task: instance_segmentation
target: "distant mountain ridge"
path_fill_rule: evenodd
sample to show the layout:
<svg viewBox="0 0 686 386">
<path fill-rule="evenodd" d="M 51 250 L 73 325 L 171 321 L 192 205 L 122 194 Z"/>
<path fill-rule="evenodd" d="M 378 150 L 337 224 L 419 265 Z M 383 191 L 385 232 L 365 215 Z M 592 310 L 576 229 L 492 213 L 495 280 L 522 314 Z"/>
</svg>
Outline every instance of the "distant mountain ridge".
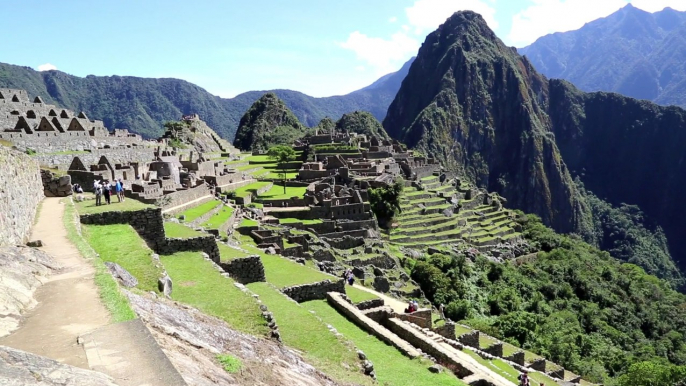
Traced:
<svg viewBox="0 0 686 386">
<path fill-rule="evenodd" d="M 32 96 L 40 95 L 48 103 L 52 103 L 77 111 L 86 111 L 91 118 L 103 120 L 107 128 L 125 128 L 148 137 L 159 137 L 164 133 L 163 122 L 178 120 L 182 115 L 196 113 L 225 140 L 233 141 L 241 117 L 256 100 L 269 91 L 252 91 L 240 94 L 233 98 L 223 98 L 213 95 L 202 88 L 184 80 L 168 78 L 143 78 L 124 76 L 88 76 L 84 78 L 70 75 L 59 71 L 38 72 L 28 67 L 0 63 L 0 87 L 24 89 Z M 326 115 L 337 121 L 345 113 L 361 110 L 371 112 L 377 119 L 382 120 L 408 70 L 413 58 L 397 72 L 384 76 L 369 86 L 345 95 L 317 98 L 293 90 L 271 90 L 278 96 L 303 124 L 314 127 Z"/>
<path fill-rule="evenodd" d="M 662 105 L 675 105 L 686 107 L 686 13 L 667 8 L 660 12 L 648 13 L 629 4 L 611 15 L 588 23 L 578 30 L 544 36 L 529 46 L 519 49 L 520 54 L 527 56 L 536 69 L 548 77 L 568 80 L 584 91 L 604 91 L 615 92 L 638 99 L 650 100 Z"/>
</svg>

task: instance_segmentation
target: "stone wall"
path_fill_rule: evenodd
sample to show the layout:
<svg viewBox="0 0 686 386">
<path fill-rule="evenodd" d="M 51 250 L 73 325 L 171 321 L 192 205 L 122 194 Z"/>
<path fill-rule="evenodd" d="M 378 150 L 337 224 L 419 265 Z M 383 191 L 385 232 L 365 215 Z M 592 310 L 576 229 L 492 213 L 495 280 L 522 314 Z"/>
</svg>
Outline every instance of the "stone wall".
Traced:
<svg viewBox="0 0 686 386">
<path fill-rule="evenodd" d="M 429 309 L 420 309 L 412 313 L 407 313 L 397 314 L 393 315 L 400 320 L 407 321 L 417 325 L 423 328 L 432 328 L 432 311 Z"/>
<path fill-rule="evenodd" d="M 44 196 L 39 164 L 28 156 L 0 145 L 0 191 L 3 191 L 0 195 L 0 246 L 24 243 L 28 238 L 34 219 L 38 205 Z"/>
<path fill-rule="evenodd" d="M 204 236 L 186 239 L 166 238 L 161 208 L 152 208 L 136 211 L 115 211 L 92 214 L 80 215 L 80 222 L 83 224 L 104 225 L 121 224 L 130 224 L 154 251 L 160 254 L 171 254 L 176 252 L 189 251 L 201 251 L 206 253 L 213 262 L 218 263 L 220 258 L 220 254 L 215 240 L 213 236 Z"/>
<path fill-rule="evenodd" d="M 327 293 L 332 292 L 345 293 L 345 283 L 343 279 L 341 279 L 334 282 L 329 280 L 308 284 L 298 285 L 290 287 L 284 288 L 281 291 L 288 296 L 299 303 L 312 300 L 321 300 L 327 298 Z"/>
<path fill-rule="evenodd" d="M 361 311 L 357 309 L 345 300 L 344 295 L 336 293 L 329 293 L 326 297 L 329 304 L 359 327 L 386 343 L 396 348 L 405 355 L 413 359 L 421 355 L 420 353 L 408 343 L 389 331 L 381 325 L 367 316 Z"/>
<path fill-rule="evenodd" d="M 438 334 L 448 339 L 454 340 L 458 340 L 457 339 L 455 331 L 455 327 L 456 327 L 454 322 L 447 320 L 445 324 L 439 327 L 434 328 L 433 331 Z"/>
<path fill-rule="evenodd" d="M 40 171 L 45 196 L 50 197 L 65 197 L 71 195 L 72 191 L 71 176 L 68 175 L 60 177 L 48 170 L 42 169 Z"/>
<path fill-rule="evenodd" d="M 260 258 L 258 255 L 253 255 L 243 258 L 238 258 L 225 262 L 220 262 L 219 264 L 225 272 L 229 273 L 232 278 L 238 282 L 243 284 L 247 284 L 255 282 L 262 282 L 266 281 L 264 267 Z"/>
<path fill-rule="evenodd" d="M 384 306 L 384 300 L 380 298 L 376 298 L 378 299 L 372 299 L 360 302 L 355 305 L 359 310 L 367 310 Z"/>
<path fill-rule="evenodd" d="M 52 168 L 57 168 L 60 170 L 67 170 L 76 155 L 87 166 L 97 164 L 101 156 L 105 155 L 112 164 L 123 164 L 131 162 L 145 163 L 150 162 L 154 159 L 154 147 L 136 146 L 134 147 L 126 147 L 107 149 L 93 149 L 88 152 L 73 154 L 50 154 L 52 153 L 43 154 L 39 153 L 32 156 L 35 159 L 42 165 Z"/>
<path fill-rule="evenodd" d="M 465 334 L 459 336 L 457 340 L 461 343 L 467 346 L 474 347 L 472 348 L 480 349 L 480 345 L 479 340 L 480 333 L 478 330 L 474 330 L 473 332 Z"/>
</svg>

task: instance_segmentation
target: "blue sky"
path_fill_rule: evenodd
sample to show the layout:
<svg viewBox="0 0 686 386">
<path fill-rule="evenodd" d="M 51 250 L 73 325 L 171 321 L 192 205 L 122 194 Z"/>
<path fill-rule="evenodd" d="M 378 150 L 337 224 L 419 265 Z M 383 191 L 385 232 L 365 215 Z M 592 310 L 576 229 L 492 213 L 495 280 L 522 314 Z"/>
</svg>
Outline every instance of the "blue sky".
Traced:
<svg viewBox="0 0 686 386">
<path fill-rule="evenodd" d="M 630 2 L 640 8 L 653 12 L 668 6 L 686 12 L 686 0 L 331 0 L 276 0 L 226 1 L 128 0 L 104 1 L 82 0 L 0 0 L 5 38 L 0 40 L 0 62 L 29 66 L 38 69 L 56 68 L 73 75 L 127 75 L 145 77 L 173 77 L 188 80 L 219 96 L 230 97 L 245 91 L 284 88 L 301 91 L 314 96 L 340 95 L 364 87 L 386 73 L 396 70 L 416 52 L 424 38 L 454 11 L 468 9 L 481 13 L 500 38 L 510 45 L 523 46 L 548 33 L 577 29 L 586 22 L 608 15 Z"/>
</svg>

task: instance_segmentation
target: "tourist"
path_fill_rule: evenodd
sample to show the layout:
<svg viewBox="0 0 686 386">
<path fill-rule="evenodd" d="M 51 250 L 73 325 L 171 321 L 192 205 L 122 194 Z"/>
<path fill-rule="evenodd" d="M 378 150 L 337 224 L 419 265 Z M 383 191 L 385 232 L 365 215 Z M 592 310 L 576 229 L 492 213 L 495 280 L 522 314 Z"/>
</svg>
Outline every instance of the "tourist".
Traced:
<svg viewBox="0 0 686 386">
<path fill-rule="evenodd" d="M 525 369 L 523 372 L 523 373 L 518 376 L 519 384 L 519 386 L 530 386 L 529 377 L 528 378 L 528 373 Z"/>
<path fill-rule="evenodd" d="M 94 190 L 96 202 L 96 206 L 100 206 L 102 203 L 102 197 L 103 191 L 101 186 L 97 180 L 94 185 Z"/>
<path fill-rule="evenodd" d="M 444 311 L 445 311 L 445 307 L 443 303 L 441 303 L 439 307 L 439 311 L 442 319 L 445 320 L 445 316 Z"/>
<path fill-rule="evenodd" d="M 103 183 L 102 190 L 103 188 L 103 195 L 105 199 L 106 204 L 108 204 L 108 206 L 111 202 L 110 195 L 111 197 L 111 186 L 108 180 L 104 180 Z"/>
<path fill-rule="evenodd" d="M 349 286 L 353 286 L 354 284 L 355 277 L 354 276 L 351 271 L 347 278 Z"/>
<path fill-rule="evenodd" d="M 123 188 L 122 184 L 121 179 L 118 179 L 115 184 L 115 190 L 118 200 L 118 202 L 122 202 L 123 200 L 123 196 L 122 191 L 123 193 Z"/>
</svg>

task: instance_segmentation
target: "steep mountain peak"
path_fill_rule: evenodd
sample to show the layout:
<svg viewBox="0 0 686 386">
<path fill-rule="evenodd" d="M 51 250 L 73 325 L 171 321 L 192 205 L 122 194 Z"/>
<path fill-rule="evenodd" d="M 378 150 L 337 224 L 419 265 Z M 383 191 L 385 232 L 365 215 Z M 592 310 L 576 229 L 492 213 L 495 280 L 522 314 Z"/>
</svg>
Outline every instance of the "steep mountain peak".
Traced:
<svg viewBox="0 0 686 386">
<path fill-rule="evenodd" d="M 255 101 L 241 119 L 233 145 L 242 150 L 254 150 L 258 149 L 265 150 L 276 144 L 290 144 L 294 140 L 303 136 L 307 128 L 301 124 L 297 118 L 280 98 L 274 93 L 268 92 Z"/>
</svg>

